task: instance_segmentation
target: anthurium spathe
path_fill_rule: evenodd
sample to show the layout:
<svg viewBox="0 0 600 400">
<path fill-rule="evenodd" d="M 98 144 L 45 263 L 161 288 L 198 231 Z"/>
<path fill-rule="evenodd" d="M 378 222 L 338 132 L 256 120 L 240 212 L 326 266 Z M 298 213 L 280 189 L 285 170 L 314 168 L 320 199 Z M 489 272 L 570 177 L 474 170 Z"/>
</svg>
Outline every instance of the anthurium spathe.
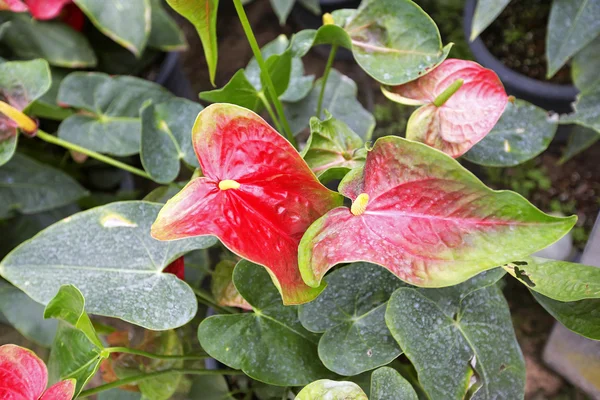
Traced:
<svg viewBox="0 0 600 400">
<path fill-rule="evenodd" d="M 24 12 L 28 10 L 27 6 L 24 4 L 22 0 L 0 0 L 0 11 L 6 10 L 14 12 Z"/>
<path fill-rule="evenodd" d="M 45 20 L 52 19 L 58 17 L 63 9 L 67 4 L 72 3 L 73 0 L 25 0 L 29 11 L 35 19 L 41 20 Z"/>
<path fill-rule="evenodd" d="M 455 158 L 463 154 L 488 134 L 500 118 L 507 104 L 508 97 L 501 82 L 494 71 L 484 68 L 475 62 L 456 59 L 448 59 L 432 71 L 418 79 L 408 83 L 382 90 L 389 99 L 406 105 L 422 105 L 412 115 L 408 121 L 406 138 L 425 143 L 446 153 Z"/>
<path fill-rule="evenodd" d="M 258 115 L 242 107 L 226 104 L 215 104 L 200 112 L 192 131 L 192 141 L 204 175 L 194 179 L 164 206 L 152 227 L 152 237 L 161 240 L 171 240 L 200 235 L 215 235 L 234 253 L 268 269 L 286 304 L 300 304 L 314 299 L 323 288 L 309 288 L 302 280 L 297 265 L 297 248 L 303 234 L 310 224 L 329 210 L 341 204 L 341 196 L 325 188 L 318 180 L 296 150 Z"/>
<path fill-rule="evenodd" d="M 480 272 L 532 253 L 551 244 L 569 231 L 575 223 L 576 217 L 558 218 L 543 213 L 518 194 L 508 191 L 492 191 L 456 161 L 441 152 L 423 144 L 396 137 L 379 138 L 368 154 L 364 168 L 353 169 L 340 183 L 339 192 L 354 201 L 351 208 L 341 207 L 333 209 L 311 225 L 302 239 L 299 250 L 299 267 L 305 282 L 316 288 L 327 270 L 340 263 L 364 261 L 382 265 L 406 282 L 419 286 L 438 287 L 457 284 Z"/>
<path fill-rule="evenodd" d="M 68 400 L 72 399 L 75 389 L 75 380 L 71 379 L 62 381 L 57 383 L 46 390 L 48 379 L 48 374 L 47 369 L 43 361 L 39 358 L 30 350 L 11 344 L 0 346 L 0 398 L 6 400 Z"/>
</svg>

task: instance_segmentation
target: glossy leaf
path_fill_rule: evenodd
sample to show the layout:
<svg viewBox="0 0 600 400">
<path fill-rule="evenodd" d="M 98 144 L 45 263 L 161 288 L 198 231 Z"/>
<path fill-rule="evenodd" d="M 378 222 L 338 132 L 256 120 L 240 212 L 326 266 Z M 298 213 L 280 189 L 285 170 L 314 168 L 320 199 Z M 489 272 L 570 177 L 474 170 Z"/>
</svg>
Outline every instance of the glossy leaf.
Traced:
<svg viewBox="0 0 600 400">
<path fill-rule="evenodd" d="M 295 400 L 314 400 L 318 399 L 339 400 L 368 400 L 368 398 L 362 389 L 356 384 L 352 382 L 340 381 L 335 381 L 325 379 L 314 382 L 304 387 L 295 398 Z"/>
<path fill-rule="evenodd" d="M 61 84 L 58 95 L 59 104 L 80 109 L 84 112 L 71 116 L 61 123 L 58 133 L 60 138 L 98 152 L 122 156 L 136 154 L 140 149 L 141 131 L 140 108 L 149 101 L 156 103 L 166 102 L 173 98 L 172 94 L 157 84 L 138 78 L 123 76 L 112 77 L 102 73 L 88 73 L 76 72 L 67 76 Z"/>
<path fill-rule="evenodd" d="M 507 104 L 508 97 L 498 77 L 492 70 L 486 69 L 471 61 L 448 59 L 430 73 L 412 82 L 391 88 L 390 91 L 383 90 L 387 97 L 402 104 L 415 105 L 424 104 L 413 113 L 408 122 L 406 135 L 407 139 L 423 142 L 456 158 L 464 153 L 488 134 L 500 118 Z M 449 89 L 460 82 L 462 82 L 449 98 L 444 97 Z"/>
<path fill-rule="evenodd" d="M 536 301 L 542 305 L 546 310 L 550 314 L 568 329 L 582 336 L 595 340 L 600 340 L 600 299 L 596 298 L 569 302 L 562 302 L 545 296 L 532 290 L 531 292 Z"/>
<path fill-rule="evenodd" d="M 72 109 L 62 107 L 58 104 L 57 99 L 59 88 L 62 81 L 71 71 L 67 69 L 54 67 L 50 69 L 51 79 L 51 85 L 48 91 L 30 105 L 29 110 L 30 114 L 40 118 L 44 118 L 54 120 L 61 121 L 72 115 L 74 113 Z"/>
<path fill-rule="evenodd" d="M 356 375 L 389 363 L 402 353 L 385 324 L 385 311 L 388 299 L 395 290 L 406 285 L 393 277 L 390 273 L 375 265 L 364 263 L 356 263 L 333 272 L 325 278 L 327 287 L 317 299 L 300 307 L 299 317 L 304 327 L 313 332 L 324 333 L 319 342 L 319 357 L 327 368 L 341 375 Z"/>
<path fill-rule="evenodd" d="M 278 18 L 281 25 L 284 25 L 296 1 L 297 0 L 270 0 L 271 5 L 274 11 Z"/>
<path fill-rule="evenodd" d="M 75 180 L 61 171 L 40 163 L 17 152 L 11 160 L 0 168 L 0 217 L 5 217 L 15 211 L 24 214 L 31 214 L 63 206 L 79 199 L 87 194 L 84 188 L 79 185 Z"/>
<path fill-rule="evenodd" d="M 573 103 L 574 113 L 560 116 L 560 123 L 563 124 L 574 123 L 594 130 L 600 134 L 600 113 L 598 113 L 598 104 L 600 104 L 600 85 L 584 90 L 577 95 L 577 99 L 575 103 Z"/>
<path fill-rule="evenodd" d="M 38 303 L 35 302 L 24 293 L 3 280 L 0 280 L 0 312 L 13 327 L 28 339 L 33 341 L 45 347 L 50 347 L 56 332 L 57 326 L 57 322 L 43 319 L 44 307 Z"/>
<path fill-rule="evenodd" d="M 512 0 L 477 0 L 477 5 L 474 14 L 471 28 L 470 41 L 474 41 L 500 14 Z"/>
<path fill-rule="evenodd" d="M 325 119 L 325 109 L 335 118 L 342 121 L 348 125 L 350 129 L 356 133 L 365 140 L 369 140 L 375 126 L 375 120 L 371 113 L 364 108 L 357 99 L 357 87 L 354 81 L 336 70 L 332 69 L 328 79 L 323 101 L 323 110 L 322 115 L 317 117 Z M 319 96 L 322 84 L 322 78 L 315 82 L 314 86 L 309 95 L 299 102 L 285 104 L 285 113 L 293 132 L 297 135 L 308 126 L 311 117 L 316 116 L 316 110 Z"/>
<path fill-rule="evenodd" d="M 404 400 L 417 400 L 418 398 L 416 393 L 411 384 L 394 369 L 387 367 L 383 367 L 376 370 L 372 373 L 370 395 L 371 400 L 387 400 L 391 399 Z"/>
<path fill-rule="evenodd" d="M 259 113 L 263 107 L 259 94 L 255 87 L 249 81 L 245 74 L 244 70 L 238 70 L 226 85 L 222 88 L 209 91 L 204 91 L 199 94 L 200 99 L 214 103 L 228 103 L 237 105 Z"/>
<path fill-rule="evenodd" d="M 116 42 L 130 51 L 139 58 L 147 43 L 151 27 L 151 7 L 150 0 L 129 0 L 125 2 L 118 0 L 105 0 L 100 2 L 95 0 L 73 0 L 77 5 L 87 16 L 97 29 Z"/>
<path fill-rule="evenodd" d="M 332 210 L 311 225 L 302 239 L 299 249 L 299 264 L 302 277 L 309 286 L 317 287 L 325 273 L 336 264 L 348 262 L 366 261 L 384 266 L 404 281 L 418 286 L 433 287 L 449 286 L 462 282 L 480 272 L 529 255 L 553 243 L 569 231 L 575 223 L 576 217 L 560 218 L 546 215 L 514 192 L 491 190 L 452 158 L 425 145 L 392 136 L 378 139 L 372 150 L 368 152 L 365 166 L 352 171 L 340 182 L 339 191 L 354 202 L 351 210 L 343 206 Z"/>
<path fill-rule="evenodd" d="M 323 288 L 311 288 L 305 285 L 300 276 L 297 266 L 297 247 L 303 233 L 312 222 L 330 209 L 340 204 L 340 196 L 321 185 L 297 152 L 285 139 L 257 115 L 250 111 L 234 105 L 220 104 L 209 106 L 199 114 L 193 129 L 192 140 L 204 176 L 194 179 L 178 194 L 165 204 L 152 228 L 152 236 L 160 240 L 172 240 L 201 235 L 216 235 L 226 247 L 241 257 L 264 266 L 269 270 L 286 304 L 300 304 L 314 299 Z"/>
<path fill-rule="evenodd" d="M 40 20 L 45 20 L 52 19 L 58 17 L 63 9 L 67 4 L 72 2 L 72 0 L 26 0 L 28 10 L 33 17 L 34 18 Z"/>
<path fill-rule="evenodd" d="M 311 134 L 305 147 L 301 154 L 311 169 L 324 184 L 332 180 L 343 178 L 351 169 L 362 166 L 366 157 L 366 149 L 361 138 L 355 133 L 343 122 L 334 118 L 329 114 L 326 113 L 326 119 L 322 121 L 315 117 L 311 118 L 310 124 Z"/>
<path fill-rule="evenodd" d="M 188 45 L 184 33 L 179 27 L 177 23 L 164 8 L 162 0 L 150 0 L 151 8 L 151 28 L 147 46 L 165 51 L 182 51 L 187 49 Z"/>
<path fill-rule="evenodd" d="M 582 49 L 600 34 L 600 21 L 597 17 L 600 13 L 600 0 L 555 0 L 552 3 L 548 25 L 548 31 L 546 39 L 546 57 L 548 61 L 548 68 L 547 77 L 551 77 L 575 54 Z"/>
<path fill-rule="evenodd" d="M 557 121 L 549 117 L 546 111 L 523 100 L 517 100 L 509 102 L 498 122 L 489 133 L 479 142 L 472 147 L 463 157 L 467 160 L 480 165 L 496 167 L 508 167 L 518 165 L 535 157 L 547 149 L 555 134 L 558 126 Z"/>
<path fill-rule="evenodd" d="M 216 29 L 219 0 L 167 0 L 167 3 L 177 12 L 187 19 L 193 24 L 197 31 L 201 41 L 208 66 L 211 83 L 215 86 L 215 80 L 218 57 L 218 46 Z"/>
<path fill-rule="evenodd" d="M 9 26 L 3 31 L 2 42 L 11 49 L 15 56 L 24 59 L 44 58 L 50 65 L 69 68 L 83 68 L 96 66 L 97 59 L 86 37 L 62 22 L 54 21 L 37 21 L 26 15 L 15 14 L 11 17 Z"/>
<path fill-rule="evenodd" d="M 600 68 L 600 35 L 580 51 L 575 54 L 571 64 L 571 74 L 573 82 L 580 91 L 600 85 L 600 76 L 596 73 Z"/>
<path fill-rule="evenodd" d="M 441 399 L 445 400 L 465 398 L 468 391 L 475 392 L 472 398 L 481 399 L 508 398 L 513 399 L 523 398 L 525 382 L 525 363 L 516 339 L 508 306 L 499 288 L 494 284 L 502 275 L 503 271 L 495 270 L 481 275 L 461 285 L 444 289 L 422 289 L 400 288 L 391 297 L 386 314 L 386 321 L 392 333 L 417 371 L 421 385 L 432 400 Z"/>
<path fill-rule="evenodd" d="M 203 107 L 197 103 L 185 99 L 175 98 L 173 100 L 155 105 L 151 104 L 144 108 L 141 113 L 142 128 L 140 157 L 144 168 L 154 180 L 160 183 L 168 183 L 176 179 L 180 171 L 180 161 L 182 160 L 189 165 L 195 167 L 199 165 L 193 149 L 190 134 L 196 117 Z"/>
<path fill-rule="evenodd" d="M 189 286 L 171 274 L 160 273 L 173 261 L 190 250 L 209 247 L 216 242 L 212 237 L 195 238 L 169 243 L 163 243 L 150 238 L 150 226 L 156 217 L 161 206 L 153 203 L 132 201 L 114 203 L 77 214 L 46 229 L 10 253 L 0 264 L 0 274 L 40 303 L 47 304 L 62 285 L 71 283 L 81 290 L 86 299 L 86 309 L 87 313 L 116 317 L 149 329 L 162 330 L 184 325 L 195 315 L 197 308 L 195 296 Z M 113 288 L 108 292 L 104 289 L 107 285 Z"/>
<path fill-rule="evenodd" d="M 240 293 L 252 307 L 255 312 L 249 313 L 213 316 L 203 320 L 198 329 L 198 335 L 202 348 L 210 355 L 219 361 L 235 369 L 240 369 L 252 378 L 269 384 L 281 386 L 295 386 L 306 385 L 314 380 L 327 377 L 331 375 L 320 362 L 317 353 L 317 345 L 318 337 L 303 328 L 297 316 L 297 306 L 283 306 L 280 297 L 270 278 L 269 273 L 259 266 L 243 260 L 236 267 L 233 277 L 234 284 Z"/>
<path fill-rule="evenodd" d="M 222 260 L 216 265 L 211 278 L 211 291 L 218 304 L 224 306 L 239 307 L 250 311 L 252 308 L 244 299 L 236 288 L 233 282 L 233 274 L 236 263 L 230 260 Z"/>
<path fill-rule="evenodd" d="M 354 56 L 358 64 L 371 76 L 380 83 L 388 85 L 400 85 L 413 80 L 433 69 L 447 57 L 451 45 L 442 48 L 441 38 L 437 27 L 433 21 L 420 7 L 410 0 L 364 0 L 356 12 L 343 27 L 350 37 Z"/>
<path fill-rule="evenodd" d="M 564 152 L 559 162 L 560 164 L 564 163 L 590 147 L 600 139 L 600 132 L 583 126 L 575 125 L 572 129 Z"/>
</svg>

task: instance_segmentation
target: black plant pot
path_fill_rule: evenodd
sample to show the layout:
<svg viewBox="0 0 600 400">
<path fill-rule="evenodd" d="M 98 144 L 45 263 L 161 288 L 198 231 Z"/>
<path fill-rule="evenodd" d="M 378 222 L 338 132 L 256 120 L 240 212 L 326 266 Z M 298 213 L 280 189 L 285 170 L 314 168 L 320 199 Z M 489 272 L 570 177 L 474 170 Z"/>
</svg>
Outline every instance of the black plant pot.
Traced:
<svg viewBox="0 0 600 400">
<path fill-rule="evenodd" d="M 507 67 L 490 52 L 485 45 L 480 37 L 469 43 L 470 48 L 474 55 L 476 61 L 485 67 L 495 71 L 505 86 L 508 93 L 517 97 L 528 101 L 547 110 L 559 113 L 568 113 L 572 111 L 572 105 L 578 92 L 576 88 L 572 85 L 557 84 L 534 79 L 517 72 Z M 470 34 L 474 12 L 476 6 L 477 0 L 467 0 L 464 11 L 464 32 L 468 42 Z"/>
<path fill-rule="evenodd" d="M 188 79 L 183 70 L 180 57 L 180 53 L 176 52 L 169 52 L 171 53 L 166 53 L 164 59 L 163 59 L 157 76 L 155 82 L 161 85 L 170 91 L 176 96 L 185 98 L 191 100 L 196 101 L 198 100 L 193 91 L 191 84 Z"/>
</svg>

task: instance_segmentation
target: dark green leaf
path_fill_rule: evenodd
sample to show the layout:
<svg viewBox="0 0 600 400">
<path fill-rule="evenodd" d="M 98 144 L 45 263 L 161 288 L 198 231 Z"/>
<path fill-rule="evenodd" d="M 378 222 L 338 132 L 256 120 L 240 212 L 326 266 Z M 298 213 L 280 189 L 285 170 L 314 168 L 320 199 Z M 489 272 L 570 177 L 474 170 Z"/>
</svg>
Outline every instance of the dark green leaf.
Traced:
<svg viewBox="0 0 600 400">
<path fill-rule="evenodd" d="M 571 114 L 560 116 L 560 124 L 571 123 L 580 125 L 594 130 L 600 134 L 600 114 L 598 106 L 600 103 L 600 85 L 587 89 L 579 93 L 576 101 L 573 105 L 575 112 Z"/>
<path fill-rule="evenodd" d="M 151 26 L 150 35 L 148 39 L 148 46 L 165 51 L 182 51 L 188 48 L 184 33 L 179 27 L 177 23 L 168 13 L 163 6 L 163 0 L 150 0 L 151 8 Z"/>
<path fill-rule="evenodd" d="M 382 367 L 372 373 L 370 396 L 371 400 L 389 400 L 393 399 L 398 400 L 417 400 L 418 398 L 416 393 L 410 383 L 395 370 L 388 367 Z"/>
<path fill-rule="evenodd" d="M 553 139 L 558 125 L 556 120 L 548 116 L 546 111 L 523 100 L 517 100 L 513 103 L 509 102 L 500 119 L 490 133 L 468 151 L 463 157 L 467 160 L 480 165 L 498 167 L 504 167 L 515 166 L 533 158 L 545 150 Z"/>
<path fill-rule="evenodd" d="M 284 25 L 295 3 L 295 0 L 270 0 L 271 6 L 278 17 L 280 25 Z"/>
<path fill-rule="evenodd" d="M 320 362 L 317 353 L 317 337 L 303 328 L 297 316 L 297 306 L 283 306 L 281 298 L 268 273 L 264 268 L 242 260 L 234 270 L 234 283 L 241 294 L 253 306 L 254 312 L 234 315 L 220 315 L 207 318 L 199 326 L 198 334 L 201 345 L 212 357 L 233 368 L 241 369 L 251 378 L 270 384 L 284 386 L 294 386 L 305 385 L 317 379 L 331 375 Z"/>
<path fill-rule="evenodd" d="M 474 14 L 471 28 L 470 41 L 475 40 L 500 14 L 510 2 L 510 0 L 477 0 L 477 5 Z"/>
<path fill-rule="evenodd" d="M 356 263 L 333 272 L 325 277 L 328 286 L 317 299 L 300 307 L 299 317 L 304 327 L 313 332 L 324 333 L 319 342 L 319 356 L 327 368 L 341 375 L 355 375 L 387 364 L 400 355 L 402 351 L 387 328 L 385 321 L 385 311 L 388 299 L 397 288 L 408 286 L 382 267 L 365 263 Z"/>
<path fill-rule="evenodd" d="M 223 376 L 204 376 L 200 375 L 192 378 L 192 386 L 185 398 L 191 400 L 195 400 L 199 399 L 206 400 L 227 400 L 232 398 L 228 395 L 230 391 L 227 382 Z"/>
<path fill-rule="evenodd" d="M 598 37 L 576 54 L 573 59 L 571 65 L 571 71 L 573 82 L 581 92 L 582 91 L 595 86 L 600 85 L 600 76 L 598 72 L 600 69 L 600 37 Z"/>
<path fill-rule="evenodd" d="M 65 119 L 73 114 L 73 110 L 58 105 L 57 98 L 60 85 L 71 70 L 54 67 L 50 69 L 52 83 L 49 90 L 32 104 L 29 109 L 30 114 L 34 115 L 40 118 L 44 118 L 61 121 Z"/>
<path fill-rule="evenodd" d="M 237 105 L 259 113 L 263 107 L 257 89 L 248 80 L 244 71 L 245 70 L 238 70 L 230 80 L 223 88 L 210 91 L 204 91 L 199 94 L 200 99 L 214 103 L 228 103 Z"/>
<path fill-rule="evenodd" d="M 0 166 L 5 164 L 12 158 L 15 153 L 17 147 L 18 139 L 18 134 L 15 128 L 13 133 L 7 138 L 1 141 L 0 142 Z M 0 187 L 0 194 L 2 190 Z M 1 176 L 1 169 L 0 174 Z"/>
<path fill-rule="evenodd" d="M 600 132 L 595 131 L 595 130 L 578 125 L 574 125 L 569 137 L 566 148 L 559 162 L 561 164 L 568 161 L 591 146 L 599 140 L 600 140 Z"/>
<path fill-rule="evenodd" d="M 176 194 L 185 186 L 185 182 L 175 182 L 177 183 L 172 183 L 166 186 L 161 186 L 155 189 L 143 198 L 144 201 L 146 201 L 164 204 L 165 203 Z"/>
</svg>

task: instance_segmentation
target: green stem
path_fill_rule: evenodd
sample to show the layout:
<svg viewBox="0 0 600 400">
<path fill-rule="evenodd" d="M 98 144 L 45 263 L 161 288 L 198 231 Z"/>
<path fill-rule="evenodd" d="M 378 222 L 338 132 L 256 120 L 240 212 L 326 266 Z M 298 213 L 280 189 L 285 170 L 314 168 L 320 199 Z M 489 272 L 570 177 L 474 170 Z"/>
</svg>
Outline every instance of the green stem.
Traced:
<svg viewBox="0 0 600 400">
<path fill-rule="evenodd" d="M 233 314 L 237 313 L 237 311 L 231 308 L 218 305 L 214 299 L 207 293 L 200 289 L 194 288 L 192 289 L 200 301 L 205 305 L 209 306 L 222 313 L 226 313 Z"/>
<path fill-rule="evenodd" d="M 103 352 L 110 353 L 125 353 L 130 354 L 137 355 L 149 358 L 163 360 L 203 360 L 210 357 L 207 355 L 164 355 L 151 353 L 140 350 L 123 347 L 110 347 L 104 349 Z"/>
<path fill-rule="evenodd" d="M 260 48 L 253 32 L 247 16 L 243 7 L 241 0 L 233 0 L 237 13 L 255 58 L 260 68 L 262 77 L 276 110 L 284 129 L 285 136 L 290 143 L 296 147 L 297 147 L 296 141 L 291 131 L 291 129 L 283 111 L 283 107 L 278 97 L 267 67 L 261 53 Z"/>
<path fill-rule="evenodd" d="M 268 100 L 262 91 L 258 93 L 258 95 L 269 114 L 278 131 L 280 132 L 284 132 L 282 129 L 281 125 L 276 116 Z"/>
<path fill-rule="evenodd" d="M 452 95 L 456 93 L 456 91 L 461 88 L 464 82 L 462 79 L 457 79 L 449 86 L 438 96 L 436 98 L 433 102 L 433 104 L 437 107 L 441 107 Z"/>
<path fill-rule="evenodd" d="M 243 371 L 231 370 L 217 370 L 195 369 L 170 369 L 166 370 L 149 373 L 137 375 L 122 379 L 86 390 L 82 391 L 77 398 L 84 398 L 100 392 L 120 387 L 125 385 L 137 383 L 149 379 L 165 375 L 172 374 L 203 375 L 243 375 Z"/>
<path fill-rule="evenodd" d="M 327 82 L 337 51 L 338 47 L 336 44 L 332 45 L 328 60 L 325 69 L 322 79 L 322 84 L 317 107 L 316 114 L 318 118 L 321 118 L 322 105 Z"/>
<path fill-rule="evenodd" d="M 36 136 L 45 141 L 86 155 L 113 166 L 127 171 L 147 179 L 152 180 L 151 176 L 142 170 L 116 160 L 112 158 L 80 146 L 61 139 L 55 136 L 38 129 Z"/>
</svg>

